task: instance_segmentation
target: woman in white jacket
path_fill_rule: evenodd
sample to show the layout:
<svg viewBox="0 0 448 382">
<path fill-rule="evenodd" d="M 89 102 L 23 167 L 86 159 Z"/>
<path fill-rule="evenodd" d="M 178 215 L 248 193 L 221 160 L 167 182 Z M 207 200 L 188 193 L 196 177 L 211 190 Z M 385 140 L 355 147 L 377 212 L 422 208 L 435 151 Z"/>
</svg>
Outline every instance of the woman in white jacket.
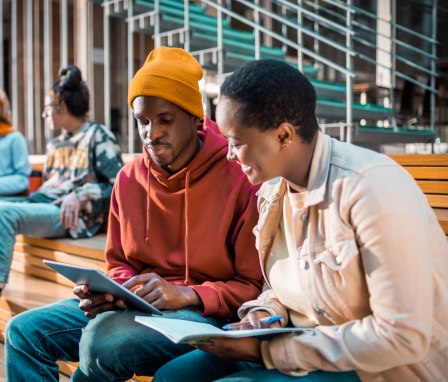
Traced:
<svg viewBox="0 0 448 382">
<path fill-rule="evenodd" d="M 259 192 L 259 220 L 255 230 L 261 266 L 266 280 L 264 291 L 257 300 L 247 302 L 239 310 L 240 319 L 256 325 L 262 317 L 279 314 L 284 317 L 280 324 L 315 328 L 311 333 L 284 335 L 261 341 L 255 338 L 233 339 L 212 339 L 198 346 L 201 350 L 194 351 L 167 364 L 155 375 L 154 382 L 166 381 L 174 376 L 181 381 L 284 381 L 295 379 L 302 381 L 446 381 L 448 374 L 448 243 L 434 213 L 420 189 L 409 174 L 391 159 L 381 154 L 332 139 L 320 132 L 315 115 L 315 90 L 300 72 L 280 61 L 262 60 L 247 64 L 228 77 L 222 86 L 216 113 L 219 127 L 229 144 L 228 159 L 238 161 L 251 183 L 264 183 Z"/>
</svg>

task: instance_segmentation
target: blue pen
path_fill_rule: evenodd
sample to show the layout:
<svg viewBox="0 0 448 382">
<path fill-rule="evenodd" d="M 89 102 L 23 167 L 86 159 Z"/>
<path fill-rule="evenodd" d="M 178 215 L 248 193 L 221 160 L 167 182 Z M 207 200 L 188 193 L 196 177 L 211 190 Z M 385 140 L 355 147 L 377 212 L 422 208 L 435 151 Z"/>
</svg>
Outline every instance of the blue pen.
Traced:
<svg viewBox="0 0 448 382">
<path fill-rule="evenodd" d="M 256 328 L 255 326 L 248 321 L 244 321 L 246 322 L 230 323 L 223 326 L 223 330 L 229 330 L 242 328 L 246 327 L 249 328 Z M 280 315 L 273 315 L 275 316 L 270 316 L 262 319 L 258 322 L 261 324 L 270 324 L 279 321 L 284 317 Z"/>
</svg>

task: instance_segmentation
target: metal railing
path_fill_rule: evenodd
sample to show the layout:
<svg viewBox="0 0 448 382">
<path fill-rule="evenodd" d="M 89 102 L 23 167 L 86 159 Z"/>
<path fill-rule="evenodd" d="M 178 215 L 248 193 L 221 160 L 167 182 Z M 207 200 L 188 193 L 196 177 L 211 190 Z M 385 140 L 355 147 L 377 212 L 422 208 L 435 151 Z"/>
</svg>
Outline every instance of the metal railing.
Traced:
<svg viewBox="0 0 448 382">
<path fill-rule="evenodd" d="M 42 0 L 36 1 L 2 0 L 0 4 L 0 19 L 7 20 L 0 29 L 0 86 L 9 86 L 14 125 L 24 132 L 30 143 L 30 153 L 43 151 L 43 142 L 51 137 L 50 129 L 45 129 L 39 116 L 43 102 L 43 96 L 53 82 L 56 68 L 73 61 L 79 65 L 92 92 L 104 91 L 104 121 L 110 127 L 112 122 L 111 109 L 115 94 L 112 84 L 120 83 L 119 99 L 125 97 L 126 81 L 132 78 L 142 58 L 136 59 L 134 52 L 142 35 L 150 32 L 154 39 L 154 46 L 175 45 L 186 47 L 209 71 L 212 66 L 220 79 L 225 78 L 229 58 L 240 63 L 244 58 L 229 57 L 229 22 L 242 25 L 253 34 L 252 46 L 249 51 L 255 60 L 265 56 L 270 48 L 277 48 L 288 62 L 293 61 L 302 72 L 310 66 L 316 69 L 319 80 L 345 83 L 345 98 L 346 111 L 343 123 L 352 124 L 353 83 L 359 79 L 359 73 L 367 67 L 371 71 L 378 69 L 389 71 L 392 79 L 389 91 L 393 103 L 395 80 L 409 82 L 430 95 L 429 129 L 434 131 L 436 92 L 436 50 L 437 0 L 426 2 L 425 14 L 428 30 L 425 34 L 387 18 L 380 17 L 374 12 L 353 4 L 352 0 L 178 0 L 177 5 L 183 4 L 183 24 L 172 28 L 164 19 L 165 7 L 162 0 L 145 1 L 141 0 L 58 0 Z M 207 15 L 216 17 L 216 36 L 201 48 L 195 39 L 195 18 L 193 6 L 202 5 Z M 135 126 L 133 117 L 124 104 L 114 108 L 124 117 L 120 127 L 129 152 L 134 152 Z M 102 29 L 93 18 L 92 4 L 103 9 Z M 119 44 L 128 52 L 117 57 L 113 39 L 119 35 Z M 125 68 L 127 76 L 116 81 L 111 76 L 117 68 Z M 103 47 L 92 44 L 94 32 L 102 34 Z M 92 117 L 98 108 L 102 100 L 92 96 Z M 119 33 L 114 29 L 117 25 L 111 18 L 126 19 L 126 23 L 120 23 Z M 390 56 L 390 60 L 385 63 L 378 59 L 377 52 Z M 103 59 L 93 63 L 93 46 Z M 51 24 L 56 17 L 61 22 L 55 31 Z M 378 21 L 389 27 L 387 33 L 377 26 Z M 93 78 L 93 65 L 102 82 Z M 387 47 L 380 44 L 380 38 L 389 41 Z M 120 62 L 115 67 L 111 58 Z M 58 41 L 58 47 L 53 46 L 53 41 Z M 238 11 L 231 5 L 239 5 Z M 94 88 L 99 82 L 102 88 Z M 4 40 L 10 42 L 6 48 Z M 28 45 L 21 40 L 30 41 Z"/>
<path fill-rule="evenodd" d="M 297 67 L 303 70 L 304 60 L 314 61 L 315 67 L 322 66 L 332 69 L 345 78 L 346 92 L 346 123 L 350 126 L 352 122 L 353 84 L 355 76 L 354 59 L 359 59 L 373 66 L 390 71 L 392 79 L 400 78 L 413 83 L 422 89 L 430 92 L 431 96 L 430 127 L 434 130 L 435 112 L 435 79 L 438 74 L 435 70 L 436 52 L 435 29 L 432 36 L 427 36 L 390 20 L 386 20 L 371 12 L 353 5 L 351 0 L 342 1 L 338 0 L 300 0 L 296 2 L 284 0 L 270 0 L 270 7 L 275 6 L 281 8 L 275 12 L 260 4 L 261 1 L 233 0 L 253 13 L 252 18 L 248 17 L 248 11 L 244 16 L 232 10 L 228 2 L 204 0 L 194 2 L 208 8 L 217 18 L 217 45 L 213 48 L 208 48 L 206 53 L 202 51 L 192 52 L 203 64 L 208 54 L 217 65 L 218 78 L 222 78 L 225 58 L 223 36 L 223 19 L 235 20 L 252 30 L 254 35 L 254 59 L 260 59 L 262 42 L 266 37 L 281 44 L 284 51 L 291 49 L 297 51 Z M 397 38 L 394 31 L 390 36 L 360 21 L 359 14 L 372 22 L 381 21 L 390 25 L 393 31 L 398 30 L 422 41 L 429 43 L 431 47 L 430 52 Z M 423 56 L 431 63 L 429 67 L 419 64 L 403 54 L 396 54 L 396 46 Z M 392 49 L 386 49 L 368 40 L 371 35 L 389 39 Z M 263 20 L 274 21 L 282 25 L 281 33 L 263 26 Z M 390 66 L 379 61 L 375 56 L 377 52 L 393 55 Z M 397 69 L 395 62 L 399 62 L 409 68 L 416 74 L 416 78 L 410 76 L 404 71 Z M 188 11 L 185 16 L 184 40 L 190 36 Z M 394 106 L 394 80 L 392 80 L 389 91 L 389 98 Z M 354 43 L 371 50 L 370 54 L 354 49 Z M 303 43 L 304 38 L 314 39 L 313 50 Z M 345 55 L 345 63 L 339 63 L 331 57 Z M 288 38 L 288 29 L 296 32 L 297 39 Z M 331 30 L 332 35 L 340 35 L 339 40 L 325 35 Z M 429 77 L 430 86 L 423 80 L 419 80 L 423 76 Z M 327 46 L 327 56 L 322 54 L 323 46 Z M 433 17 L 436 18 L 436 3 L 433 5 Z M 184 1 L 184 9 L 188 10 L 188 1 Z M 305 27 L 307 23 L 312 25 L 312 28 Z M 394 117 L 391 124 L 396 127 Z M 295 18 L 290 18 L 291 14 L 295 14 Z M 169 30 L 164 36 L 170 36 Z M 325 5 L 331 3 L 331 8 Z M 187 49 L 190 45 L 185 43 Z"/>
</svg>

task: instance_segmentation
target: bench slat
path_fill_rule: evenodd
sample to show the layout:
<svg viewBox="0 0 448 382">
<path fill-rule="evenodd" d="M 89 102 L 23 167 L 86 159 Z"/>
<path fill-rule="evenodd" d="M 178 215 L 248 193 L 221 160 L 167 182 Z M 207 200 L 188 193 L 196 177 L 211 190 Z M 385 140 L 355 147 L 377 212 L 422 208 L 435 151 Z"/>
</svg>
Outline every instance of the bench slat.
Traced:
<svg viewBox="0 0 448 382">
<path fill-rule="evenodd" d="M 45 239 L 25 236 L 23 235 L 16 235 L 16 241 L 19 242 L 24 243 L 43 248 L 74 254 L 80 256 L 104 261 L 104 251 L 106 240 L 106 234 L 98 234 L 92 238 L 82 239 L 61 238 L 56 240 L 52 239 Z"/>
<path fill-rule="evenodd" d="M 440 181 L 430 181 L 424 180 L 426 181 L 417 181 L 418 184 L 424 193 L 435 194 L 448 194 L 448 182 Z"/>
<path fill-rule="evenodd" d="M 391 154 L 387 155 L 403 166 L 448 166 L 448 154 Z"/>
<path fill-rule="evenodd" d="M 104 260 L 98 260 L 82 257 L 69 253 L 53 250 L 49 250 L 23 243 L 16 243 L 14 247 L 15 253 L 23 254 L 30 257 L 36 257 L 40 262 L 42 267 L 49 268 L 41 262 L 45 259 L 67 263 L 75 265 L 83 266 L 88 267 L 93 267 L 105 272 L 106 268 Z"/>
<path fill-rule="evenodd" d="M 414 179 L 418 180 L 422 179 L 448 180 L 448 167 L 405 167 L 406 170 L 412 175 Z"/>
<path fill-rule="evenodd" d="M 448 195 L 442 195 L 426 194 L 428 200 L 431 207 L 436 208 L 448 208 Z"/>
<path fill-rule="evenodd" d="M 10 275 L 8 283 L 4 289 L 0 300 L 1 306 L 6 306 L 15 314 L 21 311 L 42 306 L 47 305 L 66 298 L 73 298 L 72 288 L 59 284 L 48 282 L 48 281 L 25 274 L 12 271 Z"/>
<path fill-rule="evenodd" d="M 446 235 L 448 235 L 448 209 L 445 209 L 435 208 L 433 209 L 440 224 Z"/>
</svg>

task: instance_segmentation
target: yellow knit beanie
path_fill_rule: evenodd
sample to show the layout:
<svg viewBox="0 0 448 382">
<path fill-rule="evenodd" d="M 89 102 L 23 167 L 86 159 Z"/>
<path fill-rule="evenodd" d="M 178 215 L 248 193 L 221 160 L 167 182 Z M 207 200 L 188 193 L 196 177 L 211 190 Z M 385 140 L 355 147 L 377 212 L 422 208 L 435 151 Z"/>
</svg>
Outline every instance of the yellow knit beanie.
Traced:
<svg viewBox="0 0 448 382">
<path fill-rule="evenodd" d="M 202 96 L 199 90 L 199 81 L 203 75 L 203 71 L 199 63 L 186 51 L 180 48 L 164 47 L 160 47 L 151 51 L 147 57 L 145 63 L 137 72 L 129 84 L 128 103 L 132 110 L 132 104 L 135 98 L 139 96 L 153 96 L 162 98 L 177 105 L 188 112 L 202 119 L 203 115 Z"/>
</svg>

